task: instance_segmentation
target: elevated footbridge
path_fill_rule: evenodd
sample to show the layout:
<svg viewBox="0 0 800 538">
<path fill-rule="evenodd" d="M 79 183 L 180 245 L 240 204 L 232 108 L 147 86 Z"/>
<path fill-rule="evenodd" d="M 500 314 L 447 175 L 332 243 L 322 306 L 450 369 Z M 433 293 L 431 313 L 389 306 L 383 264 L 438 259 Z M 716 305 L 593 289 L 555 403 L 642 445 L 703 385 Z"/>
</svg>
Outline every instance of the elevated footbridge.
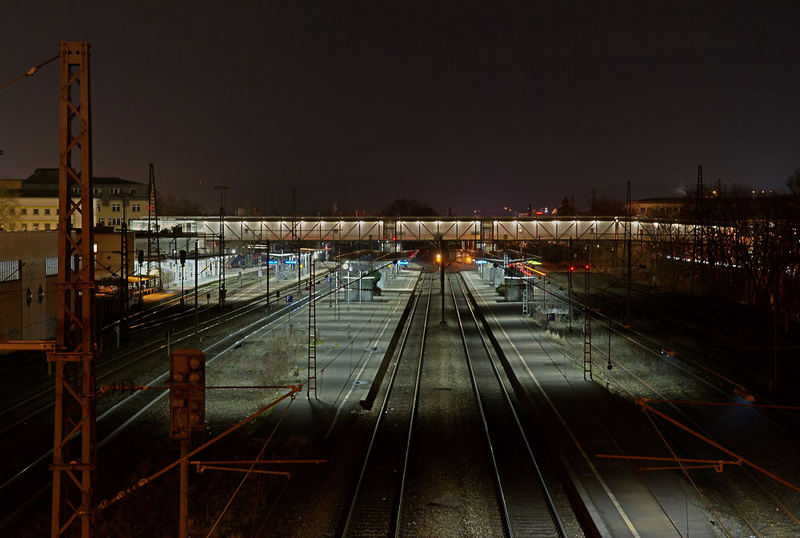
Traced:
<svg viewBox="0 0 800 538">
<path fill-rule="evenodd" d="M 625 217 L 501 218 L 466 219 L 462 217 L 411 217 L 397 218 L 375 217 L 237 217 L 231 216 L 224 219 L 224 235 L 228 240 L 249 241 L 306 241 L 329 242 L 374 241 L 426 241 L 441 240 L 492 243 L 499 241 L 522 241 L 545 242 L 575 240 L 624 240 L 628 235 L 635 241 L 650 241 L 691 242 L 695 229 L 694 223 L 646 219 L 632 219 L 628 221 Z M 182 236 L 219 236 L 221 220 L 217 217 L 200 216 L 194 217 L 166 217 L 159 217 L 160 230 L 176 232 Z M 147 219 L 133 219 L 129 229 L 139 232 L 147 231 Z"/>
</svg>

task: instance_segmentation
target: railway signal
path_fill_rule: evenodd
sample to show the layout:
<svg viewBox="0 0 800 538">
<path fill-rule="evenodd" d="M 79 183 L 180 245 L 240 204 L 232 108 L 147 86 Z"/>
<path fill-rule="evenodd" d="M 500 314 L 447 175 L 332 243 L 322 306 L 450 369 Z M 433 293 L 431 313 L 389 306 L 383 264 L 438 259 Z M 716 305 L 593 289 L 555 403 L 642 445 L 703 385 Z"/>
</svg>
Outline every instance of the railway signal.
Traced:
<svg viewBox="0 0 800 538">
<path fill-rule="evenodd" d="M 192 432 L 204 432 L 205 412 L 205 354 L 199 349 L 176 349 L 170 355 L 170 438 L 174 440 L 189 440 Z"/>
<path fill-rule="evenodd" d="M 180 262 L 181 268 L 181 295 L 180 302 L 182 308 L 184 305 L 184 268 L 187 256 L 186 250 L 180 250 L 179 255 Z"/>
<path fill-rule="evenodd" d="M 192 432 L 203 432 L 205 421 L 205 355 L 200 349 L 176 349 L 170 355 L 170 439 L 179 440 L 181 456 L 180 463 L 179 537 L 184 538 L 188 536 L 189 527 L 188 508 L 188 467 L 187 454 Z"/>
</svg>

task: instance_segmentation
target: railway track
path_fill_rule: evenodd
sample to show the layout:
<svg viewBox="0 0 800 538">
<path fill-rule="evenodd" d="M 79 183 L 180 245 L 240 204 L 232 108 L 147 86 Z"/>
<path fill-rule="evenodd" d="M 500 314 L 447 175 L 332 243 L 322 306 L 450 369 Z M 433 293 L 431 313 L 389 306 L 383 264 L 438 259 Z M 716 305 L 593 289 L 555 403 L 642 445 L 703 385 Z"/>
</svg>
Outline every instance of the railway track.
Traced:
<svg viewBox="0 0 800 538">
<path fill-rule="evenodd" d="M 485 485 L 493 479 L 496 487 L 483 492 L 481 488 L 463 493 L 484 508 L 496 502 L 498 518 L 495 528 L 491 518 L 483 522 L 495 531 L 510 536 L 567 536 L 511 399 L 506 391 L 501 372 L 495 366 L 486 340 L 460 285 L 453 278 L 448 281 L 454 312 L 448 318 L 457 322 L 449 329 L 438 326 L 434 342 L 445 333 L 461 342 L 464 355 L 451 351 L 444 355 L 428 350 L 431 313 L 438 301 L 431 301 L 435 284 L 432 274 L 418 294 L 411 315 L 402 335 L 401 343 L 346 512 L 337 530 L 340 536 L 421 536 L 433 529 L 418 525 L 430 508 L 430 501 L 420 500 L 437 497 L 442 489 L 462 482 L 441 469 L 438 478 L 417 474 L 436 465 L 441 451 L 430 449 L 431 443 L 448 445 L 454 441 L 434 425 L 441 421 L 455 422 L 472 429 L 477 443 L 459 447 L 459 458 L 482 470 L 472 476 L 486 476 Z M 465 365 L 454 369 L 452 375 L 464 376 L 465 399 L 459 398 L 458 383 L 442 388 L 436 369 L 447 371 L 462 359 Z M 442 408 L 442 400 L 434 400 L 422 389 L 421 378 L 429 379 L 430 388 L 456 391 Z M 442 415 L 463 408 L 474 420 Z M 424 358 L 432 354 L 430 365 Z M 426 426 L 417 425 L 424 418 Z M 440 514 L 442 522 L 449 516 Z"/>
<path fill-rule="evenodd" d="M 224 318 L 207 320 L 201 328 L 210 344 L 202 347 L 207 356 L 206 366 L 210 367 L 233 349 L 240 346 L 248 338 L 255 337 L 286 319 L 285 313 L 305 306 L 309 297 L 300 297 L 293 303 L 264 316 L 263 297 L 259 293 L 257 297 L 246 299 L 238 305 L 232 300 Z M 0 530 L 6 526 L 32 502 L 49 489 L 49 473 L 46 467 L 52 457 L 52 449 L 44 450 L 44 443 L 39 457 L 30 458 L 30 450 L 26 453 L 28 457 L 22 462 L 6 467 L 0 481 L 0 499 L 11 499 L 1 505 L 14 508 L 12 513 L 0 512 Z M 98 406 L 97 424 L 98 450 L 132 427 L 146 412 L 167 395 L 167 391 L 140 391 L 116 396 L 107 393 Z M 134 350 L 130 349 L 104 364 L 105 369 L 98 368 L 98 386 L 113 380 L 115 374 L 125 375 L 127 379 L 137 379 L 137 384 L 161 386 L 169 376 L 163 352 L 166 345 L 161 341 L 146 344 L 149 354 L 143 354 L 142 346 Z M 34 422 L 41 425 L 41 435 L 32 435 L 37 439 L 48 439 L 50 432 L 50 416 L 43 412 L 52 409 L 52 387 L 48 387 L 15 406 L 19 410 L 25 403 L 34 406 L 38 400 L 40 405 L 11 424 L 5 423 L 2 430 L 32 437 L 31 431 L 19 432 L 20 427 Z M 175 347 L 183 342 L 195 344 L 193 326 L 174 333 L 172 341 Z M 133 375 L 130 369 L 146 359 L 151 363 L 149 369 Z M 318 300 L 323 299 L 330 291 L 317 292 Z M 324 278 L 319 272 L 316 278 Z M 213 334 L 221 330 L 224 334 Z M 3 411 L 7 418 L 10 413 Z M 297 285 L 293 281 L 289 287 Z"/>
<path fill-rule="evenodd" d="M 108 402 L 108 406 L 98 411 L 97 420 L 98 450 L 133 426 L 140 417 L 157 403 L 168 395 L 168 391 L 137 391 L 117 398 Z M 52 457 L 52 449 L 46 451 L 17 469 L 0 484 L 0 498 L 12 497 L 17 500 L 12 506 L 16 509 L 10 513 L 3 513 L 3 517 L 0 521 L 0 531 L 24 510 L 27 505 L 49 490 L 49 473 L 46 467 Z M 262 332 L 271 328 L 274 323 L 282 321 L 284 312 L 278 311 L 267 317 L 248 322 L 243 326 L 202 349 L 207 356 L 206 367 L 210 367 L 222 359 L 246 339 L 257 336 Z M 149 377 L 142 385 L 161 385 L 168 379 L 169 371 L 163 369 Z M 307 303 L 307 297 L 299 301 L 291 308 L 297 308 Z M 26 498 L 24 502 L 19 503 L 19 498 Z M 42 487 L 41 481 L 46 482 Z"/>
<path fill-rule="evenodd" d="M 154 330 L 157 325 L 153 319 L 153 325 L 135 330 L 130 338 L 138 344 L 120 350 L 107 352 L 98 358 L 96 370 L 98 385 L 120 380 L 115 376 L 135 377 L 128 370 L 146 363 L 151 360 L 161 358 L 167 347 L 166 339 L 163 334 Z M 37 416 L 53 408 L 53 383 L 48 377 L 45 380 L 27 391 L 22 391 L 18 400 L 9 400 L 0 412 L 0 435 L 6 434 L 21 425 L 28 423 Z M 207 318 L 198 323 L 198 333 L 201 339 L 215 331 L 241 319 L 265 309 L 263 298 L 258 297 L 246 299 L 242 302 L 235 301 L 235 296 L 230 301 L 229 306 L 223 317 Z M 188 326 L 194 314 L 189 310 L 180 315 L 179 319 L 172 319 L 170 324 L 160 326 L 170 332 L 170 346 L 175 347 L 200 344 L 195 340 L 194 326 Z M 43 359 L 41 354 L 36 359 L 40 364 Z"/>
<path fill-rule="evenodd" d="M 612 335 L 614 339 L 613 370 L 606 375 L 605 371 L 596 380 L 609 385 L 614 391 L 630 400 L 643 397 L 664 400 L 660 406 L 668 409 L 670 415 L 710 439 L 716 439 L 724 445 L 741 440 L 745 443 L 739 450 L 758 451 L 762 443 L 755 444 L 730 429 L 730 423 L 719 421 L 721 411 L 715 408 L 678 405 L 670 401 L 676 399 L 710 400 L 723 403 L 735 401 L 731 389 L 732 381 L 712 371 L 700 367 L 684 356 L 666 356 L 658 352 L 658 343 L 644 335 L 612 324 Z M 781 500 L 781 487 L 745 467 L 731 482 L 730 473 L 706 473 L 694 478 L 704 485 L 706 495 L 712 496 L 717 509 L 729 514 L 728 523 L 734 522 L 754 536 L 766 536 L 758 503 L 753 502 L 751 495 L 762 496 L 770 506 L 771 520 L 781 522 L 782 528 L 800 527 L 795 505 Z M 791 444 L 797 445 L 796 428 L 788 427 L 784 420 L 775 420 L 775 412 L 751 407 L 734 411 L 740 420 L 750 424 L 748 428 L 768 432 L 783 444 L 786 455 L 791 454 Z M 556 369 L 582 369 L 577 351 L 583 346 L 572 345 L 572 349 L 565 351 L 563 337 L 557 343 L 526 322 L 528 335 L 541 349 Z M 706 454 L 711 458 L 719 456 L 709 446 L 665 426 L 664 432 L 672 447 L 682 454 Z M 606 352 L 604 344 L 595 349 L 596 358 L 605 363 Z M 587 409 L 599 429 L 603 427 L 603 419 L 591 409 Z M 620 345 L 626 345 L 637 352 L 632 356 L 617 352 Z M 679 397 L 678 386 L 683 391 L 690 390 L 691 397 Z M 593 331 L 593 335 L 605 343 L 605 337 Z M 639 294 L 633 294 L 636 301 L 644 300 Z M 676 378 L 690 381 L 678 384 Z M 652 300 L 651 294 L 645 294 L 645 299 Z M 604 324 L 601 328 L 604 332 L 608 326 Z"/>
<path fill-rule="evenodd" d="M 363 462 L 348 511 L 339 531 L 342 536 L 396 536 L 399 529 L 410 449 L 419 391 L 419 384 L 433 288 L 433 273 L 429 279 L 417 287 L 427 287 L 427 290 L 417 290 L 414 306 L 404 331 L 397 360 L 394 365 Z M 424 295 L 424 313 L 416 314 Z"/>
<path fill-rule="evenodd" d="M 486 339 L 462 283 L 451 275 L 450 280 L 451 295 L 456 313 L 463 346 L 478 407 L 494 469 L 494 474 L 508 536 L 542 537 L 567 535 L 524 429 Z"/>
</svg>

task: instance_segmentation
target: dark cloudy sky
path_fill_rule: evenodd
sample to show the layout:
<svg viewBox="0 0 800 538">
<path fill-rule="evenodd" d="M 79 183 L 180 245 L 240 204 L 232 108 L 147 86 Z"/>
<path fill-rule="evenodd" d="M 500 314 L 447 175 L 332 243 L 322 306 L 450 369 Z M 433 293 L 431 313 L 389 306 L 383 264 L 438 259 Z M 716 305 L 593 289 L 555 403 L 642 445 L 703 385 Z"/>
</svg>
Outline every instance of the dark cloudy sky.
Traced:
<svg viewBox="0 0 800 538">
<path fill-rule="evenodd" d="M 300 211 L 329 210 L 335 198 L 343 210 L 359 206 L 376 211 L 398 197 L 418 198 L 443 211 L 492 213 L 507 204 L 517 208 L 557 204 L 565 194 L 586 203 L 594 186 L 599 196 L 624 198 L 625 181 L 632 180 L 634 197 L 668 195 L 695 181 L 696 166 L 703 163 L 706 180 L 782 189 L 786 177 L 800 165 L 800 2 L 757 1 L 487 2 L 277 1 L 252 2 L 90 1 L 0 1 L 0 84 L 56 53 L 59 40 L 86 40 L 92 44 L 92 102 L 95 173 L 146 181 L 148 162 L 153 162 L 165 190 L 215 206 L 212 184 L 230 184 L 230 206 L 254 205 L 277 210 L 288 208 L 291 186 L 296 186 Z M 57 166 L 57 66 L 52 63 L 35 76 L 0 91 L 0 176 L 25 177 L 35 168 Z"/>
</svg>

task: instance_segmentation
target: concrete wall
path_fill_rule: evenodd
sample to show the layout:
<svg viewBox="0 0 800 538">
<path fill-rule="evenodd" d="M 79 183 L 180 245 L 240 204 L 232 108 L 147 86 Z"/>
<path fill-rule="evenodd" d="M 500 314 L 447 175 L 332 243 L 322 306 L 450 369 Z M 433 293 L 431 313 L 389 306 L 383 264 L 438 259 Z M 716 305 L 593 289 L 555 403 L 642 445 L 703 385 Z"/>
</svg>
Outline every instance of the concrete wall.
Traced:
<svg viewBox="0 0 800 538">
<path fill-rule="evenodd" d="M 0 283 L 0 339 L 49 339 L 55 336 L 55 321 L 56 297 L 54 287 L 57 278 L 55 274 L 47 276 L 47 258 L 57 258 L 57 233 L 49 232 L 11 232 L 0 234 L 0 261 L 11 261 L 16 260 L 21 263 L 21 270 L 10 279 Z"/>
</svg>

